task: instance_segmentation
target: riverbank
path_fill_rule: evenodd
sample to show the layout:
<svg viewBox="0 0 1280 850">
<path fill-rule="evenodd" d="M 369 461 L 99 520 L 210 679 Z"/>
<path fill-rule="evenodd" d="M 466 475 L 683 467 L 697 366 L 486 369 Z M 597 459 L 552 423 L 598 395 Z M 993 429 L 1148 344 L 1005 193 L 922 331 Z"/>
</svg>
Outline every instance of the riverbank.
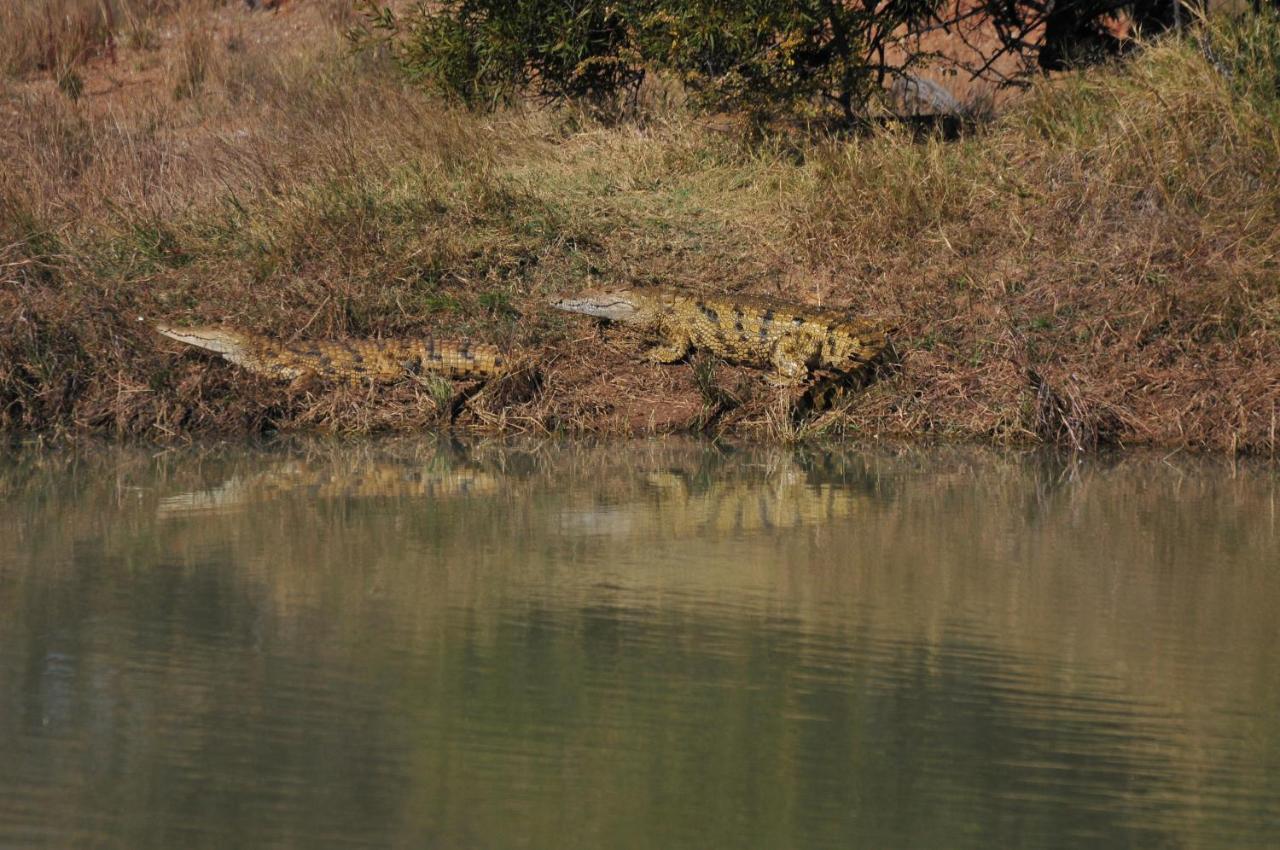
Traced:
<svg viewBox="0 0 1280 850">
<path fill-rule="evenodd" d="M 1280 26 L 1265 22 L 1151 46 L 1128 63 L 1038 84 L 998 118 L 955 141 L 914 139 L 890 128 L 861 139 L 760 137 L 686 113 L 671 93 L 655 93 L 639 119 L 611 127 L 574 113 L 527 110 L 478 115 L 439 103 L 401 83 L 378 58 L 348 53 L 336 4 L 294 4 L 271 16 L 222 5 L 159 25 L 151 39 L 83 67 L 77 84 L 33 75 L 0 83 L 0 110 L 10 128 L 0 143 L 0 428 L 8 432 L 176 439 L 191 435 L 313 430 L 356 432 L 420 429 L 449 422 L 449 395 L 439 386 L 286 388 L 159 339 L 136 319 L 225 324 L 287 337 L 466 335 L 521 351 L 542 369 L 540 392 L 524 400 L 483 393 L 452 425 L 471 431 L 637 433 L 701 430 L 760 438 L 961 438 L 1006 443 L 1149 446 L 1275 455 L 1280 403 L 1280 121 Z M 901 364 L 839 409 L 799 426 L 757 372 L 713 363 L 657 367 L 640 358 L 641 339 L 546 309 L 551 294 L 629 282 L 761 295 L 849 309 L 893 326 Z"/>
</svg>

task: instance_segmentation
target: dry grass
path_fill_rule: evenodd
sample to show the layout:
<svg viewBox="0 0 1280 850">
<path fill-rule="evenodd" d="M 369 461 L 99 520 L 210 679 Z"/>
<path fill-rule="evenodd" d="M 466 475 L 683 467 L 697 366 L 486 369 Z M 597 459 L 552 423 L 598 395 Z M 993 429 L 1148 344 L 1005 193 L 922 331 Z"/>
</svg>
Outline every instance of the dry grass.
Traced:
<svg viewBox="0 0 1280 850">
<path fill-rule="evenodd" d="M 97 57 L 114 59 L 118 49 L 154 47 L 157 39 L 156 30 L 159 19 L 174 13 L 185 5 L 176 0 L 15 0 L 0 6 L 0 76 L 18 76 L 40 71 L 54 72 L 63 78 L 77 66 Z M 201 4 L 185 3 L 187 9 Z"/>
<path fill-rule="evenodd" d="M 881 405 L 864 404 L 849 419 L 866 427 L 892 427 L 895 419 L 909 416 L 915 428 L 997 435 L 1066 434 L 1047 411 L 1068 411 L 1084 441 L 1196 446 L 1274 452 L 1280 376 L 1276 361 L 1280 316 L 1277 258 L 1280 247 L 1280 186 L 1266 176 L 1280 169 L 1280 108 L 1276 96 L 1276 33 L 1273 27 L 1244 37 L 1267 57 L 1255 67 L 1226 76 L 1192 44 L 1162 43 L 1122 70 L 1103 70 L 1045 85 L 988 132 L 960 144 L 909 146 L 882 139 L 843 148 L 831 158 L 815 190 L 802 232 L 818 263 L 846 269 L 864 263 L 880 281 L 858 298 L 858 306 L 894 320 L 904 330 L 905 375 L 920 375 L 907 402 L 886 396 Z M 1232 50 L 1227 33 L 1212 36 L 1219 52 Z"/>
<path fill-rule="evenodd" d="M 1045 83 L 993 124 L 957 142 L 914 140 L 890 131 L 863 139 L 741 141 L 670 107 L 621 127 L 602 127 L 575 113 L 509 112 L 484 117 L 453 110 L 403 86 L 375 57 L 347 55 L 337 34 L 347 6 L 330 2 L 253 15 L 233 5 L 167 25 L 155 50 L 129 49 L 106 72 L 91 63 L 78 101 L 44 78 L 0 89 L 0 108 L 12 130 L 1 137 L 0 272 L 0 428 L 93 431 L 161 438 L 210 429 L 323 428 L 356 431 L 438 424 L 442 403 L 423 387 L 293 394 L 151 338 L 134 317 L 229 322 L 286 336 L 468 334 L 527 350 L 543 367 L 539 397 L 506 405 L 483 393 L 459 424 L 482 428 L 635 432 L 704 427 L 771 437 L 940 435 L 1001 441 L 1180 446 L 1274 454 L 1280 390 L 1280 296 L 1275 265 L 1280 243 L 1280 103 L 1275 84 L 1278 26 L 1214 34 L 1207 52 L 1195 42 L 1157 44 L 1128 65 Z M 791 422 L 787 403 L 746 369 L 647 366 L 635 356 L 640 340 L 546 311 L 552 291 L 631 281 L 776 295 L 812 303 L 844 304 L 897 326 L 900 367 L 816 422 Z"/>
</svg>

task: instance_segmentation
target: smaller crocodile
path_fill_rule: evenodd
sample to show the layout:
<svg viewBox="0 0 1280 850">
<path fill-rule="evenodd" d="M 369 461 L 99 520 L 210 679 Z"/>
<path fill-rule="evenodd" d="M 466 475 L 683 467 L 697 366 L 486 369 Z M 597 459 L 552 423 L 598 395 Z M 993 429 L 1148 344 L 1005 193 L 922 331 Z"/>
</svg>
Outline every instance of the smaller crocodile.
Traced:
<svg viewBox="0 0 1280 850">
<path fill-rule="evenodd" d="M 419 339 L 355 339 L 282 342 L 257 334 L 215 327 L 195 327 L 179 328 L 161 324 L 154 329 L 165 337 L 220 355 L 227 360 L 252 372 L 283 380 L 313 377 L 356 383 L 366 380 L 376 383 L 390 383 L 419 375 L 436 375 L 450 379 L 475 379 L 496 377 L 507 373 L 510 368 L 509 358 L 495 346 L 466 340 L 454 341 L 426 337 Z"/>
<path fill-rule="evenodd" d="M 665 287 L 597 291 L 554 299 L 552 307 L 636 326 L 655 332 L 662 342 L 648 353 L 651 360 L 662 363 L 679 362 L 693 349 L 705 350 L 728 361 L 772 369 L 770 382 L 784 387 L 804 384 L 812 370 L 844 375 L 860 372 L 886 349 L 888 341 L 885 331 L 871 322 L 854 319 L 844 313 L 761 298 L 719 295 L 700 296 Z"/>
</svg>

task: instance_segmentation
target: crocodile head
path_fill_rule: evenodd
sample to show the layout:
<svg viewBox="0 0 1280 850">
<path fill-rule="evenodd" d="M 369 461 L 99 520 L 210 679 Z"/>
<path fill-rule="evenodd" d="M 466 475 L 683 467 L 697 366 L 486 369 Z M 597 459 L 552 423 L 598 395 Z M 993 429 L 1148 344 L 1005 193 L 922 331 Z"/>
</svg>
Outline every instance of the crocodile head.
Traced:
<svg viewBox="0 0 1280 850">
<path fill-rule="evenodd" d="M 550 305 L 557 309 L 630 324 L 647 324 L 655 319 L 655 307 L 651 298 L 634 289 L 591 290 L 576 296 L 558 297 Z"/>
</svg>

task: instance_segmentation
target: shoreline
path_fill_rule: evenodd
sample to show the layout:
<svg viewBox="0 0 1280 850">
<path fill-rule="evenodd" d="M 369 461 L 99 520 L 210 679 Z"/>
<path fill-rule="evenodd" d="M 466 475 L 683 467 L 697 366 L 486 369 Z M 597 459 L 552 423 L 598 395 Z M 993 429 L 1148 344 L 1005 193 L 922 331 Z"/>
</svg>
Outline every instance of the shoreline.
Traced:
<svg viewBox="0 0 1280 850">
<path fill-rule="evenodd" d="M 997 431 L 965 426 L 952 403 L 930 412 L 925 392 L 955 374 L 912 367 L 930 353 L 899 347 L 900 363 L 820 415 L 798 421 L 791 415 L 802 390 L 770 387 L 761 369 L 728 364 L 695 352 L 687 362 L 661 366 L 644 361 L 645 334 L 588 320 L 563 322 L 558 341 L 518 350 L 525 362 L 538 364 L 538 381 L 447 382 L 429 377 L 385 385 L 277 381 L 251 373 L 220 358 L 162 338 L 134 320 L 109 321 L 110 306 L 52 320 L 26 302 L 17 304 L 9 328 L 28 332 L 7 339 L 47 357 L 53 370 L 29 398 L 0 398 L 8 440 L 40 439 L 63 443 L 102 439 L 168 444 L 205 440 L 334 435 L 360 437 L 436 432 L 465 438 L 516 437 L 613 439 L 681 435 L 762 443 L 861 443 L 950 444 L 1095 452 L 1138 450 L 1275 458 L 1275 429 L 1253 443 L 1216 444 L 1188 435 L 1182 439 L 1144 439 L 1127 419 L 1077 380 L 1054 385 L 1032 368 L 1021 374 L 1017 362 L 998 363 L 1005 408 Z M 95 374 L 89 351 L 114 351 L 113 371 L 86 383 L 77 376 Z M 992 364 L 980 364 L 968 372 L 975 379 Z M 41 427 L 13 427 L 24 420 L 41 422 Z"/>
</svg>

